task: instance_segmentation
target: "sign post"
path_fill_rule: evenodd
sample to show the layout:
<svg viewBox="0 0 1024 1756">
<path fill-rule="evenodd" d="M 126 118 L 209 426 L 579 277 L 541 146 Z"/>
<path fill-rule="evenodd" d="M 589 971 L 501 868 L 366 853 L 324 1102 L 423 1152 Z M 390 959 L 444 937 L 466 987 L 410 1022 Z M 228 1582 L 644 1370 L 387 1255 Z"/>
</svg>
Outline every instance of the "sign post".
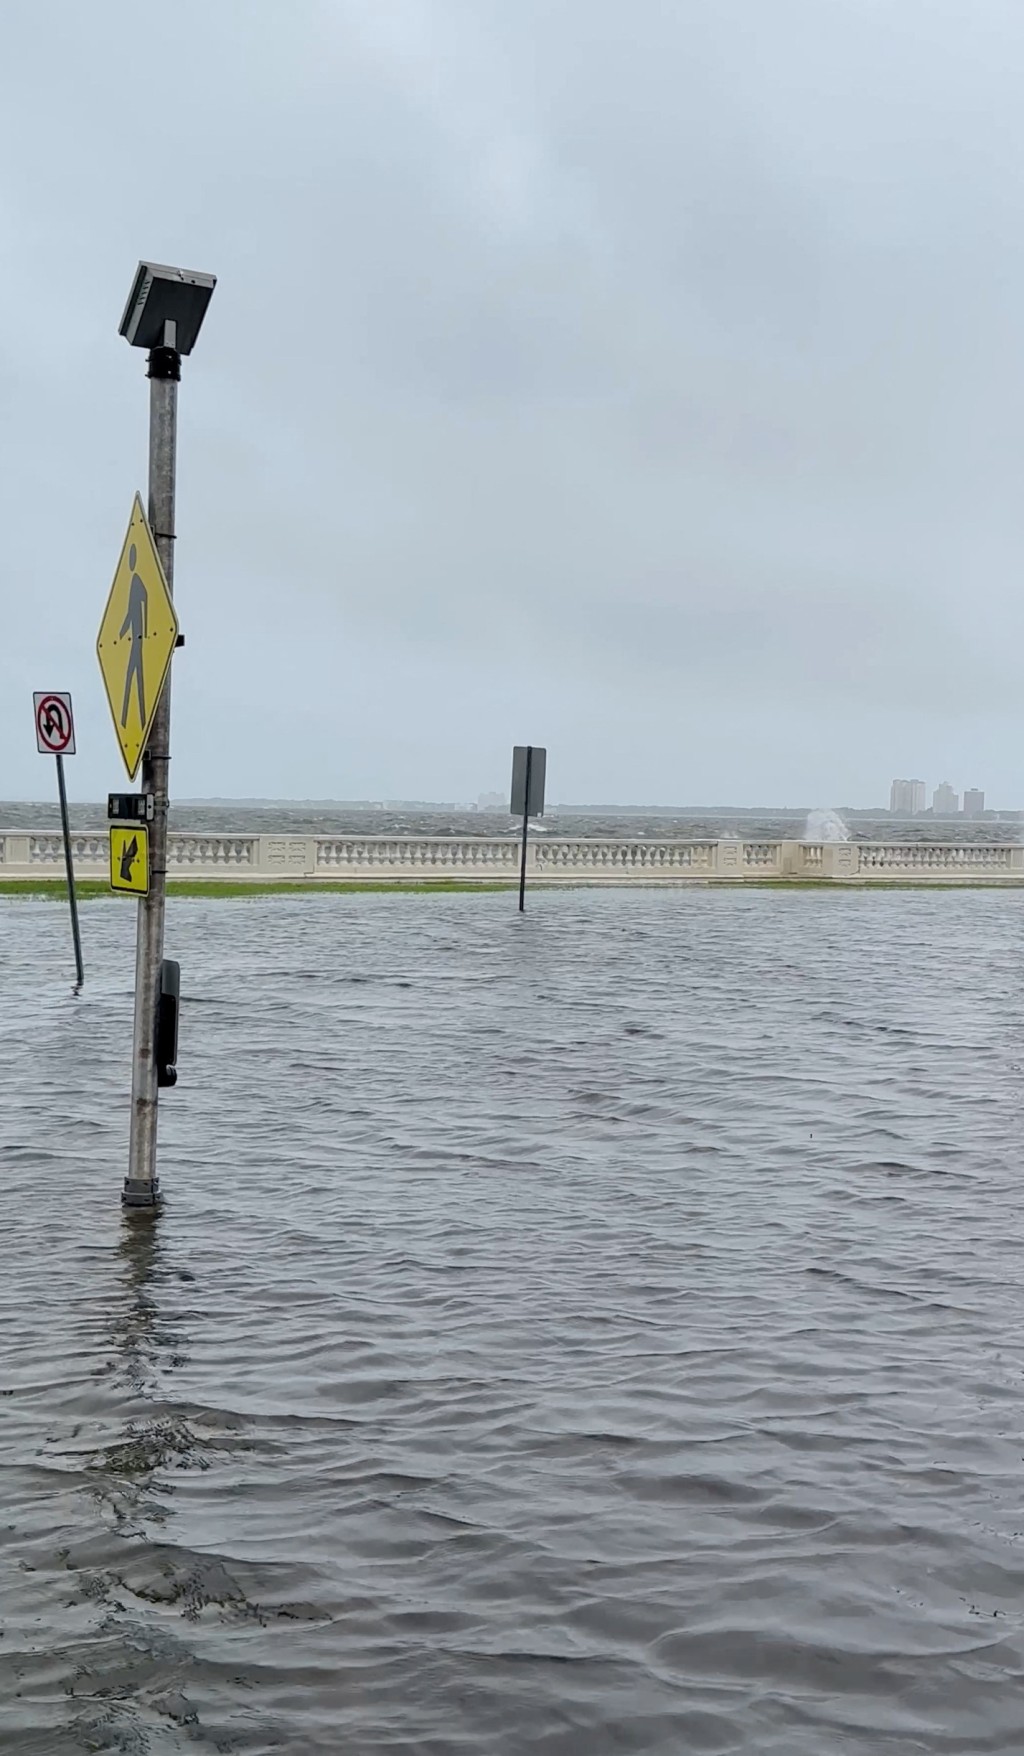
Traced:
<svg viewBox="0 0 1024 1756">
<path fill-rule="evenodd" d="M 129 1163 L 122 1198 L 125 1208 L 155 1210 L 160 1202 L 156 1166 L 159 1074 L 158 1047 L 165 914 L 170 743 L 170 665 L 175 648 L 183 644 L 173 603 L 177 416 L 177 395 L 182 357 L 191 353 L 215 284 L 215 277 L 141 261 L 119 329 L 130 345 L 147 349 L 150 386 L 148 518 L 137 496 L 96 646 L 118 741 L 130 780 L 142 765 L 141 798 L 146 799 L 147 826 L 111 830 L 111 882 L 139 896 L 138 910 Z"/>
<path fill-rule="evenodd" d="M 63 761 L 64 755 L 74 755 L 76 750 L 71 694 L 52 692 L 34 692 L 34 713 L 38 751 L 55 757 L 76 970 L 75 994 L 79 993 L 84 982 L 84 972 Z"/>
<path fill-rule="evenodd" d="M 545 747 L 515 746 L 513 752 L 513 761 L 510 812 L 513 817 L 522 816 L 522 842 L 519 899 L 519 912 L 525 912 L 525 900 L 529 818 L 543 816 L 544 805 L 546 766 L 546 751 Z"/>
</svg>

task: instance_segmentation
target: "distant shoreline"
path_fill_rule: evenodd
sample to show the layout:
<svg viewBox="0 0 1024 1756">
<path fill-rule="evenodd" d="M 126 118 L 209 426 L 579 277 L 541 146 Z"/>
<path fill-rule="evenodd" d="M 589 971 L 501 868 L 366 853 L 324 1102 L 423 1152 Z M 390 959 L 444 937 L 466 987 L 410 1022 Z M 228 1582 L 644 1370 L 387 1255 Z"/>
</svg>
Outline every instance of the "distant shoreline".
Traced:
<svg viewBox="0 0 1024 1756">
<path fill-rule="evenodd" d="M 506 820 L 511 813 L 498 809 L 481 809 L 477 804 L 411 800 L 282 799 L 253 797 L 189 798 L 173 798 L 170 812 L 214 810 L 280 812 L 289 815 L 403 813 L 433 816 Z M 655 818 L 752 820 L 775 819 L 781 822 L 800 822 L 822 808 L 810 806 L 738 805 L 590 805 L 569 803 L 550 805 L 545 815 L 550 819 L 569 817 L 616 819 Z M 989 809 L 974 819 L 959 813 L 949 817 L 935 816 L 930 810 L 910 816 L 894 815 L 883 807 L 831 807 L 837 816 L 858 821 L 875 821 L 898 825 L 1024 822 L 1024 809 Z M 22 813 L 30 809 L 50 810 L 53 799 L 0 799 L 0 828 L 6 808 Z M 106 813 L 106 799 L 71 800 L 73 810 Z"/>
</svg>

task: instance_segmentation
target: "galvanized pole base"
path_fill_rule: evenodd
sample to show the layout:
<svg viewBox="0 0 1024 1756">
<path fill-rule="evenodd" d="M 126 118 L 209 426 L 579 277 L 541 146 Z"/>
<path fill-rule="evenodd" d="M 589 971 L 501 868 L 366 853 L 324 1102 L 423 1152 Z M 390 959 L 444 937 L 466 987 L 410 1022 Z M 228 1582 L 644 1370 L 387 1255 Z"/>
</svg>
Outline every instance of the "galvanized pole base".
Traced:
<svg viewBox="0 0 1024 1756">
<path fill-rule="evenodd" d="M 136 970 L 131 1125 L 128 1175 L 122 1197 L 125 1208 L 154 1211 L 159 1205 L 160 1193 L 157 1171 L 158 1080 L 156 1050 L 157 1014 L 164 935 L 167 860 L 168 789 L 170 753 L 170 678 L 168 674 L 143 762 L 142 791 L 154 794 L 154 813 L 150 826 L 150 892 L 139 903 Z M 150 379 L 149 520 L 169 588 L 173 596 L 177 395 L 181 357 L 172 346 L 152 349 L 147 370 Z"/>
</svg>

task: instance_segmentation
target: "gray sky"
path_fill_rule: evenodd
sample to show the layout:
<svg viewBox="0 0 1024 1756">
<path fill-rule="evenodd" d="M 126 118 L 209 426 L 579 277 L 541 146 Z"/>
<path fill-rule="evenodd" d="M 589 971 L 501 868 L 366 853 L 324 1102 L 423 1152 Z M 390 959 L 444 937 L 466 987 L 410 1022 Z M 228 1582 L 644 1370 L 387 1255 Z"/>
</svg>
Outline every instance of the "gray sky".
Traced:
<svg viewBox="0 0 1024 1756">
<path fill-rule="evenodd" d="M 874 803 L 896 773 L 986 786 L 992 803 L 1024 805 L 1021 726 L 1024 367 L 1024 7 L 1019 0 L 180 0 L 4 0 L 0 30 L 0 393 L 4 435 L 0 495 L 5 615 L 0 667 L 0 797 L 49 797 L 54 781 L 31 736 L 31 689 L 74 689 L 81 748 L 69 774 L 74 797 L 97 797 L 125 783 L 94 655 L 96 631 L 146 456 L 146 361 L 116 330 L 139 256 L 216 272 L 220 284 L 182 385 L 176 594 L 187 642 L 174 673 L 174 790 L 180 795 L 469 797 L 506 783 L 512 741 L 549 744 L 549 798 L 571 800 Z"/>
</svg>

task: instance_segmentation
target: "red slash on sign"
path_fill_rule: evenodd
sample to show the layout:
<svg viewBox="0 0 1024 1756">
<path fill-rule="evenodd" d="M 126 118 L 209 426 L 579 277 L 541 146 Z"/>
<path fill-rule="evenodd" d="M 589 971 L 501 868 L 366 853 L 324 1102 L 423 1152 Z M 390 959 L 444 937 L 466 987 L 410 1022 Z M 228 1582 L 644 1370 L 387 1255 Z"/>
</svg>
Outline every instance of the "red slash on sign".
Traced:
<svg viewBox="0 0 1024 1756">
<path fill-rule="evenodd" d="M 37 747 L 40 753 L 58 756 L 75 754 L 75 739 L 71 695 L 64 692 L 35 692 L 33 698 L 34 704 Z"/>
</svg>

